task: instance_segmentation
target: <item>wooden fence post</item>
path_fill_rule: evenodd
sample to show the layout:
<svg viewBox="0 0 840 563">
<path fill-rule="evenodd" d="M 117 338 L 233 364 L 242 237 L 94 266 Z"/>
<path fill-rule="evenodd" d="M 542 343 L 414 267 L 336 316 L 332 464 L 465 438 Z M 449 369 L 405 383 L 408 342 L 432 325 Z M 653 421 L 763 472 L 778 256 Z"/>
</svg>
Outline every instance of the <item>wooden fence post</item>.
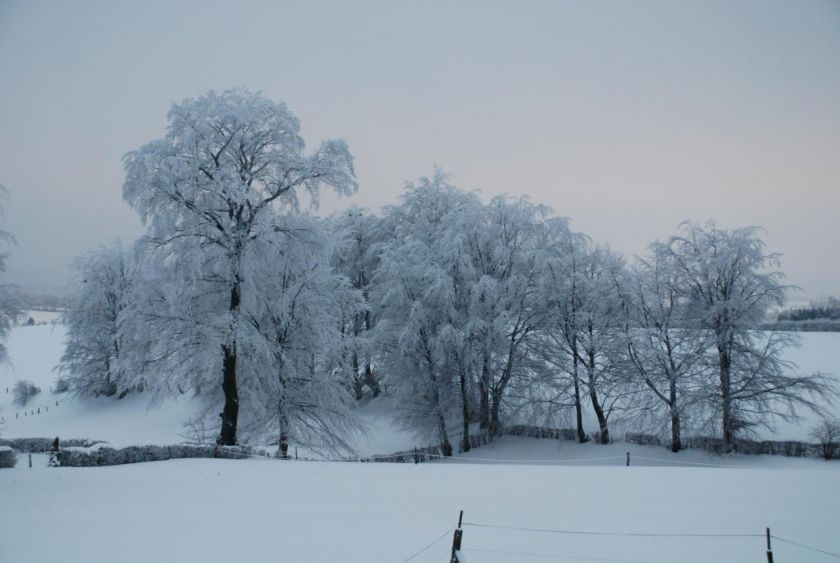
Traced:
<svg viewBox="0 0 840 563">
<path fill-rule="evenodd" d="M 626 466 L 629 467 L 630 465 L 630 453 L 628 450 L 626 453 Z"/>
<path fill-rule="evenodd" d="M 766 530 L 766 537 L 767 549 L 766 554 L 768 563 L 773 563 L 773 555 L 771 545 L 771 535 L 769 527 Z"/>
<path fill-rule="evenodd" d="M 454 533 L 452 546 L 450 563 L 460 563 L 459 553 L 461 549 L 461 543 L 463 534 L 462 529 L 463 510 L 461 510 L 459 515 L 459 519 L 458 526 Z"/>
</svg>

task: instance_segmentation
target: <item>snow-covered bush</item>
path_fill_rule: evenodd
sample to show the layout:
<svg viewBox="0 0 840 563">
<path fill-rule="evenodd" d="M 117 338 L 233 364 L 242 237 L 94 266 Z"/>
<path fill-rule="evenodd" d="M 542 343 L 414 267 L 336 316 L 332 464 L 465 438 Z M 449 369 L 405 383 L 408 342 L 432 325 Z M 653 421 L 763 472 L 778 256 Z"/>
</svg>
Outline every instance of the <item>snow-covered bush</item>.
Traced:
<svg viewBox="0 0 840 563">
<path fill-rule="evenodd" d="M 56 379 L 56 383 L 54 387 L 53 392 L 57 394 L 61 394 L 70 391 L 70 381 L 65 377 L 60 377 Z"/>
<path fill-rule="evenodd" d="M 818 442 L 820 446 L 823 458 L 827 460 L 830 460 L 840 456 L 840 419 L 827 417 L 824 417 L 818 426 L 811 430 L 810 436 Z"/>
<path fill-rule="evenodd" d="M 0 468 L 12 468 L 16 463 L 16 454 L 14 450 L 9 447 L 4 446 L 0 446 Z"/>
<path fill-rule="evenodd" d="M 13 387 L 13 402 L 21 407 L 26 405 L 32 397 L 41 392 L 41 389 L 35 385 L 32 381 L 24 380 L 18 380 Z"/>
</svg>

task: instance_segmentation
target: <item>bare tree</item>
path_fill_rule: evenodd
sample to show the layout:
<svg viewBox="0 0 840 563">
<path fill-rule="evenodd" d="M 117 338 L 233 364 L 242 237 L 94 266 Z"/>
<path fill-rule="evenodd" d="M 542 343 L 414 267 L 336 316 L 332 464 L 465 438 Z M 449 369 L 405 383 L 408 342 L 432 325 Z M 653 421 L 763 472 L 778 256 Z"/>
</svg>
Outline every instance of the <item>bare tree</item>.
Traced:
<svg viewBox="0 0 840 563">
<path fill-rule="evenodd" d="M 635 401 L 635 410 L 644 416 L 659 412 L 658 405 L 665 407 L 671 433 L 671 451 L 676 452 L 682 448 L 681 436 L 686 405 L 692 399 L 703 368 L 705 353 L 709 346 L 709 333 L 696 327 L 696 319 L 691 316 L 691 309 L 683 291 L 673 257 L 665 245 L 653 244 L 648 258 L 638 260 L 633 272 L 631 287 L 632 294 L 630 316 L 626 334 L 629 363 L 642 385 L 642 391 Z M 647 405 L 646 398 L 652 399 L 654 406 Z"/>
</svg>

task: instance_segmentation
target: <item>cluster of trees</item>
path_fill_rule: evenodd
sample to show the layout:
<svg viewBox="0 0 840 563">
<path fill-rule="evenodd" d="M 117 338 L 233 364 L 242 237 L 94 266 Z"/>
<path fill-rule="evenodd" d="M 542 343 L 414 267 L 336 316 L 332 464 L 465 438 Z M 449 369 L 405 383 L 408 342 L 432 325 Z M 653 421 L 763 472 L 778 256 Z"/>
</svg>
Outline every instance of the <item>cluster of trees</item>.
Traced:
<svg viewBox="0 0 840 563">
<path fill-rule="evenodd" d="M 467 451 L 470 433 L 480 430 L 497 436 L 508 421 L 573 419 L 580 441 L 587 440 L 582 413 L 590 408 L 598 422 L 597 440 L 607 443 L 616 416 L 669 432 L 675 452 L 685 431 L 718 432 L 730 447 L 736 436 L 778 418 L 796 418 L 796 407 L 817 408 L 816 400 L 833 392 L 828 380 L 819 374 L 801 375 L 780 355 L 792 336 L 752 330 L 785 296 L 775 256 L 767 253 L 756 229 L 725 230 L 714 224 L 684 224 L 677 235 L 651 246 L 649 254 L 630 263 L 525 198 L 498 197 L 487 202 L 452 185 L 443 171 L 406 185 L 399 203 L 378 214 L 355 208 L 323 220 L 300 211 L 302 197 L 316 205 L 321 188 L 349 196 L 357 189 L 352 157 L 343 141 L 328 141 L 307 155 L 296 119 L 285 106 L 246 91 L 232 90 L 174 104 L 166 137 L 127 155 L 124 197 L 146 223 L 147 234 L 129 249 L 118 246 L 86 256 L 79 262 L 80 288 L 67 316 L 68 340 L 61 367 L 73 390 L 82 395 L 122 395 L 139 389 L 157 394 L 194 392 L 221 410 L 218 443 L 235 444 L 240 437 L 282 433 L 299 442 L 341 448 L 357 426 L 351 409 L 367 388 L 375 396 L 387 388 L 408 426 L 435 439 L 448 454 L 455 444 Z"/>
<path fill-rule="evenodd" d="M 809 306 L 781 311 L 774 322 L 764 325 L 764 327 L 777 330 L 798 331 L 813 331 L 840 332 L 840 299 L 832 297 L 822 302 L 812 302 Z"/>
<path fill-rule="evenodd" d="M 16 292 L 16 288 L 10 284 L 0 283 L 0 363 L 8 360 L 8 352 L 5 344 L 9 331 L 21 314 L 19 301 Z M 15 244 L 15 238 L 8 232 L 0 228 L 0 275 L 6 271 L 6 262 L 9 256 L 8 249 Z M 0 219 L 3 218 L 8 192 L 4 186 L 0 183 Z"/>
<path fill-rule="evenodd" d="M 812 303 L 806 307 L 800 307 L 786 310 L 781 312 L 778 317 L 778 321 L 796 321 L 819 320 L 827 319 L 834 320 L 840 320 L 840 298 L 830 297 L 822 303 Z"/>
</svg>

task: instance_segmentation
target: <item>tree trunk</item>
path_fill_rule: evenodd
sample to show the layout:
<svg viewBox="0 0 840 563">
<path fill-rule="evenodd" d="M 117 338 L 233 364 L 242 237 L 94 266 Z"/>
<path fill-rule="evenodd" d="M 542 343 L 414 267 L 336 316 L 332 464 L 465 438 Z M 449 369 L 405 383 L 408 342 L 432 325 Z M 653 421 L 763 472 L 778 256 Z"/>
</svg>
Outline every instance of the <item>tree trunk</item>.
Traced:
<svg viewBox="0 0 840 563">
<path fill-rule="evenodd" d="M 722 406 L 722 420 L 723 448 L 725 453 L 731 452 L 733 448 L 735 429 L 732 411 L 731 388 L 731 360 L 728 349 L 718 346 L 720 370 L 720 378 Z"/>
<path fill-rule="evenodd" d="M 439 436 L 441 443 L 441 448 L 442 452 L 445 457 L 450 457 L 452 454 L 452 447 L 448 439 L 448 435 L 446 429 L 446 425 L 444 415 L 439 413 L 438 418 L 439 432 Z"/>
<path fill-rule="evenodd" d="M 225 400 L 224 408 L 221 414 L 222 422 L 220 435 L 217 441 L 218 445 L 236 445 L 239 404 L 237 381 L 237 351 L 235 317 L 238 313 L 240 304 L 240 282 L 236 273 L 234 283 L 231 289 L 230 305 L 229 309 L 231 313 L 233 325 L 231 328 L 232 334 L 229 344 L 222 345 L 223 355 L 223 379 L 222 384 Z"/>
<path fill-rule="evenodd" d="M 490 423 L 489 430 L 491 439 L 501 435 L 502 427 L 500 420 L 500 406 L 502 394 L 502 389 L 494 389 L 492 395 L 492 402 L 490 410 Z"/>
<path fill-rule="evenodd" d="M 577 438 L 579 443 L 585 443 L 587 439 L 583 426 L 582 413 L 582 404 L 580 390 L 579 371 L 579 367 L 576 346 L 573 346 L 573 369 L 574 401 L 576 421 L 576 428 Z"/>
<path fill-rule="evenodd" d="M 236 375 L 236 370 L 237 356 L 234 342 L 233 346 L 222 345 L 223 353 L 223 380 L 222 387 L 224 392 L 225 400 L 224 408 L 221 415 L 222 419 L 221 433 L 217 441 L 218 445 L 236 445 L 236 439 L 239 404 Z"/>
<path fill-rule="evenodd" d="M 462 417 L 463 431 L 461 445 L 462 452 L 467 452 L 471 450 L 469 436 L 470 425 L 469 406 L 469 399 L 468 395 L 466 370 L 462 369 L 459 369 L 459 378 L 462 406 Z"/>
<path fill-rule="evenodd" d="M 359 374 L 359 364 L 357 351 L 352 351 L 351 365 L 353 372 L 353 386 L 357 402 L 363 398 L 363 381 Z"/>
<path fill-rule="evenodd" d="M 669 404 L 671 420 L 671 432 L 672 436 L 671 441 L 671 451 L 675 453 L 682 449 L 681 440 L 681 420 L 678 405 L 676 381 L 671 375 L 669 385 Z"/>
<path fill-rule="evenodd" d="M 595 380 L 595 361 L 593 353 L 589 353 L 589 360 L 590 364 L 587 367 L 589 393 L 592 406 L 599 424 L 599 444 L 608 444 L 610 441 L 609 431 L 606 417 L 604 413 L 603 408 L 598 398 Z"/>
<path fill-rule="evenodd" d="M 489 398 L 490 378 L 488 360 L 485 353 L 479 385 L 480 402 L 479 405 L 479 424 L 482 431 L 488 430 L 490 426 L 490 403 Z"/>
</svg>

